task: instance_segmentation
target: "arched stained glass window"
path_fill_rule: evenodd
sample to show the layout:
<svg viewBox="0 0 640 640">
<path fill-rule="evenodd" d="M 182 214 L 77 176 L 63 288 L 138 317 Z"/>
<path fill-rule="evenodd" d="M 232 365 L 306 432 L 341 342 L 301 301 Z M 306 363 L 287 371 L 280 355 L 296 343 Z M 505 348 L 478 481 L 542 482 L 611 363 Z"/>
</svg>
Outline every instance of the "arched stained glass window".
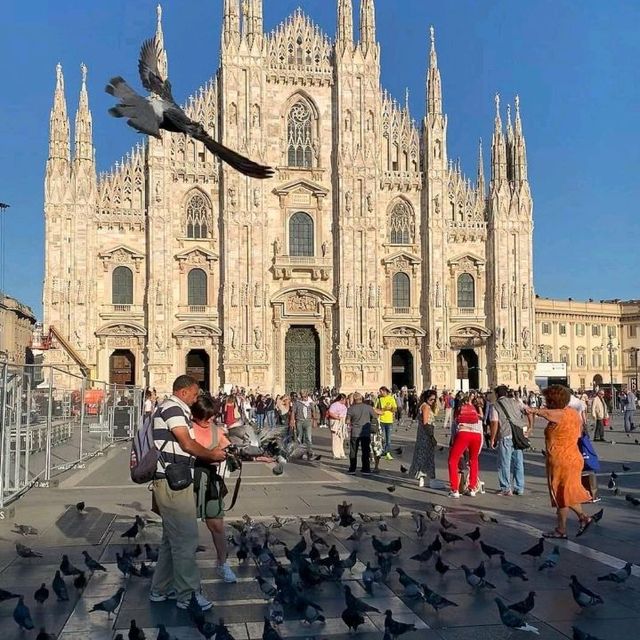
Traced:
<svg viewBox="0 0 640 640">
<path fill-rule="evenodd" d="M 293 105 L 289 111 L 287 119 L 287 132 L 288 166 L 296 167 L 311 168 L 313 164 L 312 128 L 313 118 L 310 107 L 304 101 L 300 100 Z"/>
<path fill-rule="evenodd" d="M 475 283 L 473 278 L 469 273 L 464 273 L 459 276 L 457 290 L 458 308 L 471 308 L 475 307 Z"/>
<path fill-rule="evenodd" d="M 133 304 L 133 273 L 128 267 L 122 266 L 117 266 L 112 273 L 112 304 L 117 305 L 129 305 Z"/>
<path fill-rule="evenodd" d="M 209 237 L 210 231 L 210 217 L 208 205 L 203 195 L 196 193 L 189 199 L 187 204 L 186 217 L 186 237 L 196 239 Z"/>
<path fill-rule="evenodd" d="M 314 226 L 312 218 L 306 213 L 302 212 L 296 212 L 291 218 L 289 222 L 289 255 L 294 256 L 314 256 Z"/>
<path fill-rule="evenodd" d="M 207 275 L 202 269 L 196 268 L 189 271 L 188 276 L 188 306 L 203 306 L 207 305 Z"/>
<path fill-rule="evenodd" d="M 414 229 L 414 218 L 413 213 L 407 203 L 400 201 L 394 205 L 390 217 L 390 243 L 404 245 L 413 243 Z"/>
<path fill-rule="evenodd" d="M 398 272 L 393 276 L 392 289 L 392 302 L 394 308 L 410 308 L 410 278 L 405 272 Z"/>
</svg>

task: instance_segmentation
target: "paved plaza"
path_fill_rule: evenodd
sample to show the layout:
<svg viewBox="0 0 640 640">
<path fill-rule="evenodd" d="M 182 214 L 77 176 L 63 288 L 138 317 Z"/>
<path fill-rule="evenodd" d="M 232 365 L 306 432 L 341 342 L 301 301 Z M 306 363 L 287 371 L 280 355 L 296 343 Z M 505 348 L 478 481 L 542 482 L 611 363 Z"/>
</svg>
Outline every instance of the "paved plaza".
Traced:
<svg viewBox="0 0 640 640">
<path fill-rule="evenodd" d="M 353 513 L 383 514 L 389 530 L 381 533 L 376 522 L 368 523 L 361 541 L 348 541 L 352 528 L 311 526 L 330 545 L 335 544 L 343 557 L 356 548 L 359 563 L 342 577 L 356 595 L 383 611 L 391 609 L 396 620 L 415 623 L 416 630 L 401 636 L 406 639 L 449 640 L 528 637 L 523 633 L 502 626 L 493 597 L 499 596 L 509 604 L 523 599 L 531 590 L 536 592 L 535 608 L 526 618 L 544 640 L 571 637 L 573 625 L 602 640 L 634 637 L 640 620 L 640 546 L 638 540 L 640 509 L 624 498 L 628 494 L 640 498 L 640 446 L 633 434 L 627 439 L 616 419 L 607 443 L 597 445 L 603 468 L 599 476 L 601 503 L 587 506 L 590 513 L 604 507 L 604 518 L 581 538 L 558 542 L 560 558 L 556 568 L 538 572 L 540 562 L 519 554 L 555 523 L 545 484 L 541 423 L 533 440 L 536 450 L 526 454 L 526 495 L 507 498 L 496 495 L 495 455 L 485 451 L 481 458 L 481 474 L 487 493 L 451 501 L 444 491 L 421 489 L 399 469 L 411 463 L 415 426 L 407 422 L 399 426 L 393 439 L 404 450 L 391 461 L 382 461 L 379 475 L 347 476 L 345 462 L 331 460 L 328 430 L 315 430 L 315 452 L 323 455 L 321 461 L 288 463 L 282 476 L 274 477 L 268 464 L 245 464 L 239 501 L 226 521 L 239 520 L 246 512 L 258 523 L 273 523 L 273 515 L 302 517 L 333 514 L 343 500 L 353 504 Z M 149 579 L 137 577 L 124 578 L 116 566 L 116 553 L 128 544 L 120 537 L 137 514 L 154 521 L 148 489 L 128 482 L 128 445 L 118 444 L 80 469 L 58 476 L 58 487 L 33 489 L 5 510 L 0 525 L 0 588 L 23 593 L 37 628 L 31 632 L 20 631 L 11 617 L 16 600 L 0 602 L 0 637 L 4 640 L 35 638 L 40 626 L 66 640 L 114 638 L 119 632 L 126 636 L 132 618 L 145 630 L 147 638 L 156 638 L 156 624 L 165 623 L 172 637 L 185 640 L 201 637 L 185 612 L 178 611 L 173 603 L 152 604 L 148 601 Z M 231 547 L 232 565 L 239 581 L 233 585 L 223 583 L 214 570 L 214 551 L 208 532 L 202 523 L 199 541 L 207 550 L 198 554 L 205 594 L 215 604 L 207 620 L 223 619 L 236 640 L 259 639 L 268 605 L 254 577 L 260 572 L 253 560 L 239 564 Z M 286 610 L 286 621 L 279 630 L 283 638 L 347 639 L 381 640 L 384 634 L 384 615 L 368 614 L 356 634 L 350 634 L 339 616 L 345 607 L 340 583 L 327 582 L 305 594 L 323 608 L 327 623 L 309 625 L 294 611 Z M 487 559 L 477 544 L 467 539 L 444 546 L 440 559 L 451 568 L 443 577 L 434 569 L 434 561 L 419 563 L 409 557 L 425 549 L 439 531 L 441 523 L 427 519 L 427 532 L 418 539 L 411 511 L 424 512 L 434 504 L 443 506 L 458 535 L 480 527 L 482 540 L 505 551 L 508 559 L 526 570 L 528 581 L 505 577 L 497 558 Z M 69 602 L 56 602 L 53 593 L 44 605 L 38 605 L 32 596 L 43 581 L 49 588 L 63 553 L 68 555 L 72 563 L 83 569 L 83 549 L 107 568 L 107 572 L 90 576 L 87 587 L 79 594 L 68 577 Z M 395 557 L 388 581 L 374 585 L 373 597 L 365 594 L 361 578 L 365 562 L 377 563 L 371 541 L 372 534 L 385 541 L 401 536 L 403 550 Z M 398 567 L 458 605 L 435 612 L 429 604 L 408 598 L 394 568 Z M 605 603 L 581 611 L 572 598 L 569 582 L 571 574 L 602 597 Z M 485 559 L 488 579 L 497 589 L 476 592 L 466 583 L 461 565 L 476 566 Z M 93 604 L 113 595 L 120 586 L 126 589 L 121 608 L 110 618 L 103 612 L 87 613 Z M 631 577 L 621 585 L 596 579 L 628 563 L 634 563 Z M 272 533 L 291 547 L 299 538 L 299 518 Z M 445 478 L 448 435 L 439 427 L 438 478 Z M 151 522 L 135 542 L 158 544 L 161 527 Z M 43 554 L 43 558 L 23 559 L 15 554 L 16 540 Z M 13 532 L 14 523 L 36 526 L 39 535 L 23 537 Z M 616 471 L 620 496 L 606 487 L 611 472 Z M 78 514 L 74 505 L 81 500 L 86 501 L 86 514 Z M 390 517 L 395 503 L 401 508 L 399 518 Z M 283 555 L 282 546 L 273 545 L 275 554 Z M 481 512 L 498 521 L 484 522 Z M 554 545 L 546 542 L 544 558 Z"/>
</svg>

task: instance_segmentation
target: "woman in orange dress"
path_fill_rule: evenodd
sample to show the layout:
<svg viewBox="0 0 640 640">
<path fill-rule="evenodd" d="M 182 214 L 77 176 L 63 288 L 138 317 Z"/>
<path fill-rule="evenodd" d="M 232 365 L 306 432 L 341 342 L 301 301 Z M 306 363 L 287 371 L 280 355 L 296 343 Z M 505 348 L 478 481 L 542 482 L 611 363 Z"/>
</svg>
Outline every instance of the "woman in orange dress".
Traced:
<svg viewBox="0 0 640 640">
<path fill-rule="evenodd" d="M 578 440 L 582 431 L 581 418 L 577 411 L 567 406 L 571 396 L 568 388 L 558 385 L 552 385 L 543 392 L 546 400 L 546 408 L 527 410 L 532 414 L 546 419 L 549 423 L 545 430 L 546 462 L 547 478 L 552 506 L 557 508 L 557 527 L 552 531 L 542 535 L 547 538 L 567 539 L 567 517 L 570 509 L 579 517 L 580 526 L 576 536 L 582 535 L 594 520 L 582 510 L 582 503 L 591 501 L 591 494 L 582 486 L 581 477 L 584 464 L 584 459 L 578 447 Z"/>
</svg>

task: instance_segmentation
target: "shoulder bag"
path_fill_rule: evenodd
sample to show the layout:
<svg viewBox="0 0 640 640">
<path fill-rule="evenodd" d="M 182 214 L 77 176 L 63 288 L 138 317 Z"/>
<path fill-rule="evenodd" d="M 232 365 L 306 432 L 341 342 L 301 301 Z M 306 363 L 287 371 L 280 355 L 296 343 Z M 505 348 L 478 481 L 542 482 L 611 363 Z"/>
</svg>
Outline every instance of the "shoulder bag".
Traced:
<svg viewBox="0 0 640 640">
<path fill-rule="evenodd" d="M 531 448 L 531 444 L 528 438 L 524 435 L 524 431 L 521 426 L 516 424 L 510 419 L 508 411 L 507 411 L 500 399 L 497 402 L 511 427 L 513 448 L 517 450 L 526 450 Z"/>
</svg>

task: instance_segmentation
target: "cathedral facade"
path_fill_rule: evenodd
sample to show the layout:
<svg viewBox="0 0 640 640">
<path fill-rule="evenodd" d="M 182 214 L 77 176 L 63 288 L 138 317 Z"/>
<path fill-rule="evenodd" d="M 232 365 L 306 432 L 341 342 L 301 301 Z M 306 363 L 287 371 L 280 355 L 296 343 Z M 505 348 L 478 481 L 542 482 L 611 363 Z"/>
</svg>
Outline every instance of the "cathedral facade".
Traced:
<svg viewBox="0 0 640 640">
<path fill-rule="evenodd" d="M 174 376 L 188 371 L 210 390 L 227 383 L 273 392 L 333 385 L 348 390 L 407 384 L 420 388 L 482 388 L 499 383 L 532 386 L 537 355 L 532 262 L 532 205 L 519 101 L 503 126 L 498 96 L 487 183 L 480 144 L 477 174 L 472 183 L 448 157 L 446 117 L 433 30 L 430 44 L 425 114 L 417 125 L 408 108 L 392 99 L 380 86 L 380 49 L 376 36 L 374 0 L 360 0 L 359 35 L 355 38 L 352 0 L 337 0 L 338 22 L 336 37 L 331 40 L 300 9 L 269 33 L 263 29 L 262 0 L 225 0 L 219 70 L 185 103 L 185 111 L 225 145 L 277 169 L 274 178 L 262 181 L 247 178 L 222 165 L 197 142 L 169 132 L 137 146 L 106 175 L 97 176 L 85 68 L 71 147 L 62 69 L 58 65 L 45 182 L 45 246 L 44 319 L 98 379 L 168 389 Z M 63 359 L 62 349 L 47 353 L 49 364 Z M 156 36 L 163 43 L 160 8 Z M 163 44 L 161 69 L 169 67 Z"/>
</svg>

